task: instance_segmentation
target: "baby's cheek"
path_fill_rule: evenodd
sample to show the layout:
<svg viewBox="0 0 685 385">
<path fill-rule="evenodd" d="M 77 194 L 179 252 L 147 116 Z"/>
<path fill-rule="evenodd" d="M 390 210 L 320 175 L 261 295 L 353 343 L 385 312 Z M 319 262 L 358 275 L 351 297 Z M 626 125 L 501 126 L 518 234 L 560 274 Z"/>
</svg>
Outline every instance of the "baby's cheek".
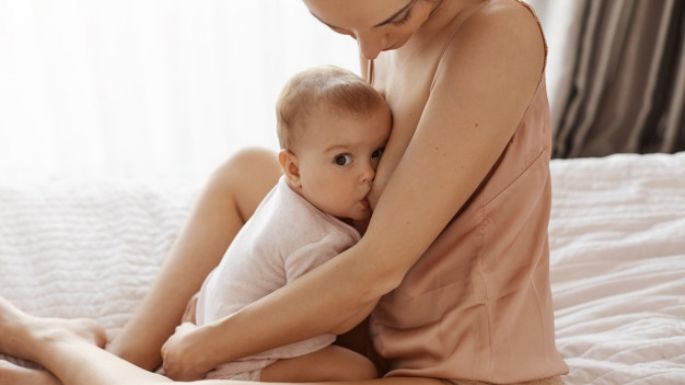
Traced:
<svg viewBox="0 0 685 385">
<path fill-rule="evenodd" d="M 338 186 L 330 185 L 326 196 L 327 202 L 331 210 L 335 211 L 337 216 L 342 216 L 347 217 L 351 215 L 350 210 L 352 205 L 351 203 L 354 199 L 350 192 L 343 187 L 345 186 Z"/>
<path fill-rule="evenodd" d="M 340 192 L 334 182 L 328 180 L 331 178 L 325 178 L 320 181 L 315 187 L 316 200 L 321 203 L 321 204 L 326 211 L 334 210 L 338 208 L 339 196 Z"/>
</svg>

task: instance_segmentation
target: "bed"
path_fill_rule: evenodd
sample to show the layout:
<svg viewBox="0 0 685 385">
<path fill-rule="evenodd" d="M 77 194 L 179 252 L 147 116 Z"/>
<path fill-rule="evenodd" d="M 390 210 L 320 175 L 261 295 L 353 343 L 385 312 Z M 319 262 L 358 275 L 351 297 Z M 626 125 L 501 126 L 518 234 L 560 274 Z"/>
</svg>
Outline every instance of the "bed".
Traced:
<svg viewBox="0 0 685 385">
<path fill-rule="evenodd" d="M 685 384 L 685 153 L 641 155 L 616 154 L 608 157 L 553 161 L 551 165 L 553 184 L 553 203 L 550 233 L 552 290 L 554 295 L 558 347 L 571 370 L 563 379 L 566 384 Z M 165 180 L 154 181 L 61 179 L 45 181 L 9 180 L 0 180 L 0 294 L 30 313 L 47 316 L 96 318 L 103 323 L 111 338 L 118 333 L 146 292 L 198 195 L 201 183 Z"/>
</svg>

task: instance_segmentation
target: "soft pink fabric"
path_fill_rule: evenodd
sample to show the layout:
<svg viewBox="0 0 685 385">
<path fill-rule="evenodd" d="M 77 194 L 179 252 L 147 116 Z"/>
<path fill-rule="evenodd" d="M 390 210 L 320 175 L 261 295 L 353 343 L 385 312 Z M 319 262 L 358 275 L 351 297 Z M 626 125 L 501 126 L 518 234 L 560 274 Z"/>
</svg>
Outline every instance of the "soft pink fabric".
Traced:
<svg viewBox="0 0 685 385">
<path fill-rule="evenodd" d="M 283 176 L 268 194 L 234 239 L 219 265 L 210 274 L 203 284 L 198 301 L 196 315 L 198 325 L 202 325 L 227 316 L 290 282 L 345 250 L 358 241 L 360 236 L 356 229 L 340 220 L 317 209 L 288 186 Z M 279 359 L 297 357 L 323 348 L 334 342 L 336 336 L 328 334 L 274 349 L 230 363 L 225 364 L 207 376 L 213 378 L 223 378 L 260 369 Z"/>
<path fill-rule="evenodd" d="M 508 145 L 485 179 L 432 245 L 408 273 L 399 287 L 382 298 L 371 318 L 371 334 L 378 353 L 389 361 L 389 376 L 417 376 L 509 384 L 553 377 L 568 372 L 567 367 L 555 347 L 554 318 L 549 277 L 549 253 L 547 233 L 551 203 L 551 191 L 549 171 L 551 136 L 549 112 L 545 83 L 542 79 L 529 106 Z"/>
</svg>

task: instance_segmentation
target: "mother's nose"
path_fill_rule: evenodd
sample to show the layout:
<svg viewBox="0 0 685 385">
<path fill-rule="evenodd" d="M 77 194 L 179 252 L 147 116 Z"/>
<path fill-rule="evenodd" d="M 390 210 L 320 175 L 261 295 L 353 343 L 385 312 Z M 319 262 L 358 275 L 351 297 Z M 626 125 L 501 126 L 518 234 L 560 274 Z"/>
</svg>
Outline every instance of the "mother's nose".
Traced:
<svg viewBox="0 0 685 385">
<path fill-rule="evenodd" d="M 371 60 L 375 59 L 384 48 L 387 40 L 383 35 L 383 37 L 372 34 L 362 34 L 360 33 L 356 35 L 356 39 L 360 50 L 363 55 L 366 59 Z"/>
</svg>

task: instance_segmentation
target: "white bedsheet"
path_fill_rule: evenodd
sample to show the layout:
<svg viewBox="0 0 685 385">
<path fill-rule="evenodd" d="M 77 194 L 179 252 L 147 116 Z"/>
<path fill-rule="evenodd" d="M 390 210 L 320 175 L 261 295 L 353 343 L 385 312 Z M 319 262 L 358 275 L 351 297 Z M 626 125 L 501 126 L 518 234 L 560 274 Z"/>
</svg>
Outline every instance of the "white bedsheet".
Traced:
<svg viewBox="0 0 685 385">
<path fill-rule="evenodd" d="M 607 158 L 560 161 L 553 161 L 553 208 L 550 229 L 551 265 L 558 347 L 572 370 L 565 380 L 569 384 L 685 384 L 685 152 L 674 155 L 615 155 Z"/>
<path fill-rule="evenodd" d="M 674 155 L 616 155 L 605 158 L 552 161 L 553 203 L 550 237 L 552 251 L 551 266 L 557 330 L 557 345 L 572 370 L 563 380 L 568 384 L 685 384 L 685 152 Z M 121 180 L 91 181 L 62 179 L 37 183 L 0 180 L 0 294 L 30 313 L 47 316 L 96 318 L 105 325 L 111 337 L 115 336 L 132 313 L 152 281 L 188 214 L 201 186 L 196 183 L 165 181 L 130 182 Z"/>
</svg>

